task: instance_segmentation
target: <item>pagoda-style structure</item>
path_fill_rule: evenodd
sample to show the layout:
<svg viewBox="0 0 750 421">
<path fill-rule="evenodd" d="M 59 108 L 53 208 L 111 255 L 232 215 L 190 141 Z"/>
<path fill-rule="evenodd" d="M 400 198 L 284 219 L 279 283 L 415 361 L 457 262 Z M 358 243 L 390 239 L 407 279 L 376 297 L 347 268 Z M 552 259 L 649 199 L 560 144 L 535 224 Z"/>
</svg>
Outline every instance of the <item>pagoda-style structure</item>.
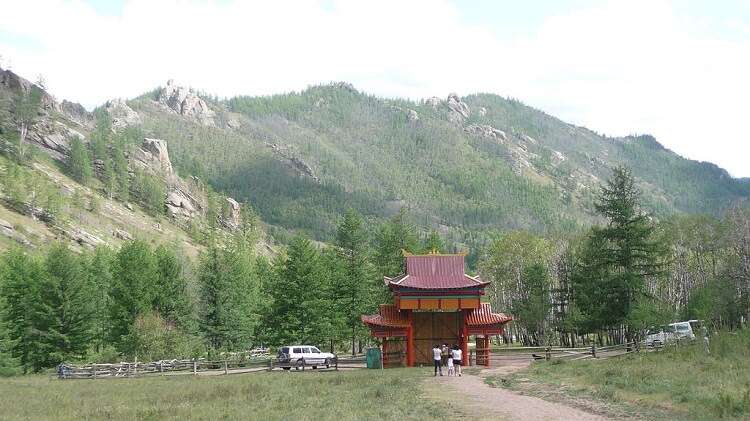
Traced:
<svg viewBox="0 0 750 421">
<path fill-rule="evenodd" d="M 468 365 L 468 344 L 470 336 L 476 336 L 478 364 L 489 365 L 489 336 L 503 334 L 504 324 L 510 321 L 512 317 L 492 312 L 489 303 L 482 303 L 480 299 L 489 283 L 465 273 L 464 254 L 440 254 L 412 255 L 405 252 L 405 273 L 394 278 L 383 278 L 393 295 L 395 304 L 381 304 L 377 315 L 362 315 L 362 321 L 370 328 L 372 336 L 382 339 L 384 360 L 392 353 L 405 352 L 407 367 L 422 364 L 432 364 L 432 348 L 434 344 L 458 344 L 463 351 L 463 364 Z"/>
</svg>

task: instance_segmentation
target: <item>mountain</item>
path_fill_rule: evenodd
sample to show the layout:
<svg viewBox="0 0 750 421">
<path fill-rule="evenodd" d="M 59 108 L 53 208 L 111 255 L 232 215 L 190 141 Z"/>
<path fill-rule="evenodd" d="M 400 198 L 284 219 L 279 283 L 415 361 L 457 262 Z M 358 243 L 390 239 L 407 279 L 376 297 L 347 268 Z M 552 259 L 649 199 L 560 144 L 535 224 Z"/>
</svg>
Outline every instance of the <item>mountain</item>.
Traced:
<svg viewBox="0 0 750 421">
<path fill-rule="evenodd" d="M 56 241 L 66 241 L 79 248 L 106 245 L 114 246 L 133 238 L 141 238 L 157 243 L 173 243 L 181 247 L 187 256 L 195 257 L 209 238 L 217 236 L 227 238 L 254 222 L 237 201 L 217 193 L 196 177 L 180 177 L 172 166 L 167 141 L 143 136 L 140 130 L 127 126 L 140 123 L 138 117 L 123 101 L 113 100 L 107 104 L 112 123 L 103 130 L 96 117 L 77 104 L 67 101 L 59 102 L 42 88 L 7 70 L 0 69 L 0 162 L 0 250 L 15 243 L 34 248 Z M 75 168 L 76 147 L 82 143 L 87 152 L 85 167 L 92 174 L 84 180 L 77 178 Z M 19 135 L 24 103 L 33 98 L 33 112 L 28 113 L 28 130 L 22 143 Z M 274 254 L 272 247 L 262 238 L 257 245 L 262 254 Z"/>
<path fill-rule="evenodd" d="M 574 232 L 597 220 L 592 205 L 599 186 L 617 164 L 630 166 L 644 195 L 644 205 L 656 218 L 676 213 L 719 213 L 733 202 L 750 198 L 750 182 L 732 178 L 726 171 L 710 163 L 688 160 L 663 147 L 651 136 L 607 137 L 563 121 L 513 99 L 490 94 L 430 98 L 419 101 L 380 98 L 360 92 L 349 84 L 340 82 L 311 87 L 303 91 L 264 97 L 240 96 L 223 100 L 170 83 L 134 99 L 111 101 L 96 110 L 94 114 L 106 111 L 117 131 L 136 130 L 143 137 L 165 139 L 176 174 L 206 183 L 208 187 L 252 205 L 273 235 L 283 241 L 288 232 L 303 231 L 322 241 L 331 241 L 338 218 L 348 207 L 354 207 L 375 223 L 406 207 L 424 229 L 435 228 L 455 247 L 477 248 L 493 232 L 521 228 L 549 234 Z"/>
</svg>

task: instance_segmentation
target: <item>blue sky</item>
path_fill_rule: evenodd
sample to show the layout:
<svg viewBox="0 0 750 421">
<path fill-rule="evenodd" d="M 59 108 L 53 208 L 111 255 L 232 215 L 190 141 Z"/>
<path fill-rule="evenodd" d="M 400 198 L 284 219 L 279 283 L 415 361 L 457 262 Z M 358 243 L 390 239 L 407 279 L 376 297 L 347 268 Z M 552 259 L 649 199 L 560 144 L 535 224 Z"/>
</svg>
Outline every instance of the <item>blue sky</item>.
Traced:
<svg viewBox="0 0 750 421">
<path fill-rule="evenodd" d="M 132 97 L 165 83 L 168 79 L 225 97 L 240 94 L 267 95 L 334 80 L 347 80 L 363 91 L 383 96 L 414 98 L 488 92 L 514 97 L 572 123 L 612 136 L 649 132 L 668 147 L 687 157 L 715 162 L 737 176 L 750 176 L 750 141 L 744 124 L 750 89 L 750 2 L 735 0 L 716 2 L 690 0 L 572 1 L 448 0 L 377 1 L 309 0 L 290 1 L 80 0 L 21 0 L 5 2 L 0 19 L 0 63 L 32 79 L 41 73 L 53 94 L 93 107 L 113 97 Z"/>
</svg>

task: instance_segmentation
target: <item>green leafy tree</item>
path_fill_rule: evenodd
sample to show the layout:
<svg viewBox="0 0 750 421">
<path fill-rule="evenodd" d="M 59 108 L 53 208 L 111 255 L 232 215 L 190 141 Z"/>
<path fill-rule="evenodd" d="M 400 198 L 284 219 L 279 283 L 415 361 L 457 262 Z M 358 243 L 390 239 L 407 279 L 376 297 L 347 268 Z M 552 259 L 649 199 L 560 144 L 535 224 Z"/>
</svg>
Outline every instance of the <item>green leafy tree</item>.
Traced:
<svg viewBox="0 0 750 421">
<path fill-rule="evenodd" d="M 164 214 L 165 210 L 164 202 L 166 195 L 166 187 L 164 182 L 153 176 L 144 172 L 138 171 L 135 177 L 132 188 L 135 196 L 144 207 L 151 215 L 156 216 Z"/>
<path fill-rule="evenodd" d="M 362 314 L 373 309 L 378 286 L 374 268 L 370 261 L 367 238 L 367 234 L 364 228 L 362 218 L 354 209 L 348 209 L 338 227 L 336 241 L 338 256 L 341 262 L 340 270 L 335 271 L 336 277 L 332 276 L 331 294 L 336 300 L 336 307 L 343 317 L 345 324 L 350 332 L 352 353 L 355 353 L 355 342 L 356 338 L 366 333 L 360 318 Z"/>
<path fill-rule="evenodd" d="M 3 306 L 1 314 L 6 337 L 6 346 L 12 357 L 17 360 L 24 373 L 34 370 L 39 351 L 39 336 L 34 327 L 34 306 L 45 271 L 41 260 L 24 252 L 22 249 L 14 247 L 4 254 L 0 266 L 0 294 L 3 298 Z"/>
<path fill-rule="evenodd" d="M 270 338 L 273 344 L 302 343 L 320 344 L 330 337 L 331 325 L 325 316 L 326 304 L 322 292 L 326 275 L 318 252 L 308 239 L 297 235 L 290 243 L 286 255 L 279 258 L 275 265 L 277 273 L 267 293 L 273 298 L 270 312 L 266 317 L 266 323 L 274 327 Z"/>
<path fill-rule="evenodd" d="M 251 252 L 241 243 L 231 245 L 225 249 L 214 243 L 202 254 L 199 272 L 200 310 L 200 329 L 213 349 L 236 349 L 249 345 L 251 341 L 260 316 L 257 312 L 257 302 L 259 290 L 259 284 L 254 270 Z"/>
<path fill-rule="evenodd" d="M 29 128 L 35 124 L 38 119 L 42 96 L 42 90 L 35 85 L 32 85 L 27 92 L 22 93 L 16 104 L 15 111 L 15 116 L 19 134 L 17 141 L 15 157 L 19 163 L 25 161 L 28 157 L 28 153 L 25 146 L 26 139 Z"/>
<path fill-rule="evenodd" d="M 446 250 L 445 244 L 442 238 L 439 233 L 435 230 L 431 230 L 423 242 L 423 251 L 428 253 L 433 252 L 440 253 Z"/>
<path fill-rule="evenodd" d="M 514 315 L 532 337 L 533 344 L 539 346 L 547 343 L 545 335 L 545 326 L 552 309 L 552 305 L 550 297 L 550 281 L 547 269 L 543 264 L 535 263 L 523 268 L 522 281 L 525 291 L 519 299 L 513 302 L 512 309 Z"/>
<path fill-rule="evenodd" d="M 647 215 L 640 210 L 638 189 L 629 170 L 623 167 L 614 168 L 613 176 L 603 188 L 595 209 L 608 221 L 606 226 L 593 228 L 582 250 L 572 278 L 575 299 L 579 309 L 588 319 L 589 328 L 598 329 L 617 326 L 628 321 L 636 303 L 644 297 L 650 297 L 646 289 L 646 282 L 648 278 L 662 275 L 664 269 L 665 249 L 663 244 L 657 240 L 654 227 Z M 628 340 L 632 337 L 633 329 L 627 329 Z"/>
<path fill-rule="evenodd" d="M 150 311 L 136 317 L 127 337 L 127 341 L 130 345 L 129 356 L 144 361 L 152 361 L 164 359 L 198 357 L 202 352 L 200 341 L 161 317 L 157 311 Z"/>
<path fill-rule="evenodd" d="M 33 365 L 36 370 L 56 365 L 70 358 L 82 356 L 88 348 L 92 334 L 94 309 L 92 307 L 92 289 L 80 257 L 77 256 L 64 245 L 55 245 L 48 252 L 45 260 L 46 276 L 42 277 L 39 287 L 39 294 L 33 305 L 32 326 L 39 336 L 37 344 L 37 354 Z"/>
<path fill-rule="evenodd" d="M 115 196 L 117 190 L 118 180 L 114 168 L 114 164 L 111 158 L 107 158 L 103 161 L 102 178 L 102 182 L 104 186 L 104 190 L 110 200 Z"/>
<path fill-rule="evenodd" d="M 399 212 L 381 226 L 376 237 L 375 263 L 378 269 L 383 276 L 394 276 L 400 274 L 403 270 L 403 264 L 404 260 L 402 251 L 405 251 L 414 253 L 420 251 L 419 243 L 415 228 L 409 216 L 403 207 Z"/>
<path fill-rule="evenodd" d="M 90 181 L 93 171 L 89 151 L 79 137 L 74 137 L 71 142 L 70 156 L 68 159 L 68 169 L 72 177 L 81 184 L 86 184 Z"/>
<path fill-rule="evenodd" d="M 97 247 L 88 257 L 86 264 L 86 270 L 88 274 L 91 287 L 92 324 L 92 340 L 96 352 L 99 352 L 105 345 L 109 343 L 109 327 L 110 323 L 109 310 L 111 303 L 110 293 L 113 283 L 113 276 L 112 269 L 115 257 L 114 253 L 108 247 Z"/>
<path fill-rule="evenodd" d="M 154 300 L 155 281 L 158 277 L 157 259 L 149 245 L 141 240 L 135 240 L 124 244 L 118 252 L 114 260 L 112 285 L 110 295 L 111 299 L 110 312 L 110 337 L 112 342 L 119 351 L 127 353 L 130 349 L 126 338 L 137 316 L 152 310 L 152 304 Z"/>
<path fill-rule="evenodd" d="M 167 322 L 173 323 L 182 328 L 190 329 L 193 325 L 191 303 L 187 287 L 187 282 L 183 272 L 182 264 L 173 248 L 162 245 L 156 248 L 155 252 L 157 263 L 157 274 L 153 307 Z"/>
<path fill-rule="evenodd" d="M 130 181 L 128 169 L 128 163 L 125 156 L 126 142 L 121 138 L 117 138 L 113 145 L 112 152 L 112 158 L 114 177 L 116 180 L 116 194 L 119 199 L 123 201 L 128 201 L 130 197 Z"/>
</svg>

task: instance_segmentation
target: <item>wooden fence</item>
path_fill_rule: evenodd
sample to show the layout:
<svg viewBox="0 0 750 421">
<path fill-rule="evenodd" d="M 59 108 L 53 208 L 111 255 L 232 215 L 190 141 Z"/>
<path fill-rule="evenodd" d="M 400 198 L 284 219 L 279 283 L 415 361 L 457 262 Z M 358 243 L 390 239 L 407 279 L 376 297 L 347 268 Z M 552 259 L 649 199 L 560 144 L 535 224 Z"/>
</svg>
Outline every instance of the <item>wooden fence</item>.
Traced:
<svg viewBox="0 0 750 421">
<path fill-rule="evenodd" d="M 523 362 L 531 360 L 578 360 L 592 358 L 602 359 L 615 357 L 634 352 L 646 352 L 659 351 L 665 346 L 673 345 L 660 345 L 647 348 L 643 342 L 630 342 L 621 344 L 602 347 L 595 346 L 573 348 L 551 347 L 518 347 L 496 348 L 483 348 L 470 350 L 469 359 L 469 365 L 504 365 Z"/>
<path fill-rule="evenodd" d="M 145 363 L 137 362 L 125 362 L 109 364 L 92 364 L 77 366 L 62 364 L 57 369 L 58 379 L 83 379 L 116 378 L 177 375 L 227 375 L 232 374 L 266 372 L 283 369 L 293 371 L 302 371 L 314 369 L 332 371 L 358 369 L 365 367 L 365 360 L 363 356 L 349 358 L 334 358 L 327 367 L 317 359 L 312 361 L 303 359 L 291 363 L 281 364 L 273 359 L 250 361 L 225 360 L 211 361 L 194 359 L 190 360 L 165 360 Z"/>
</svg>

